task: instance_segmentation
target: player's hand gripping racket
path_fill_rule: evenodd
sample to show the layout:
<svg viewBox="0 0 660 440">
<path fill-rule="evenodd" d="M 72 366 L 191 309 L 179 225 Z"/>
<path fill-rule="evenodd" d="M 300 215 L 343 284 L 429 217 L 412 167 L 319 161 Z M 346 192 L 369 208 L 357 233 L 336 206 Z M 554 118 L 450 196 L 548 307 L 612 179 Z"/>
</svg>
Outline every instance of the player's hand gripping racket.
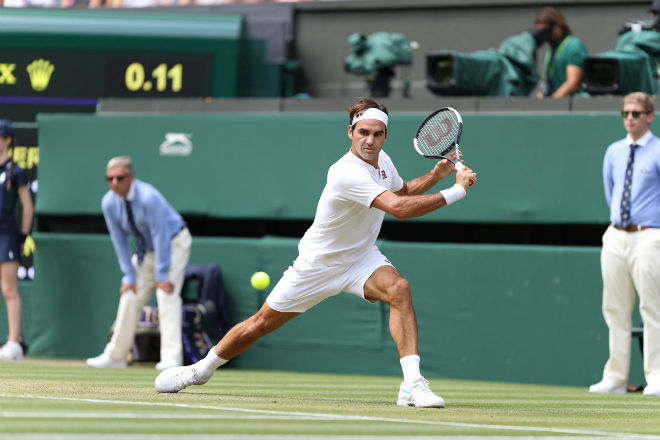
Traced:
<svg viewBox="0 0 660 440">
<path fill-rule="evenodd" d="M 460 160 L 459 142 L 461 136 L 463 123 L 460 114 L 454 109 L 450 107 L 444 107 L 432 113 L 422 122 L 418 128 L 414 138 L 414 147 L 419 154 L 427 158 L 440 159 L 447 159 L 453 163 L 458 172 L 465 166 Z M 450 153 L 455 153 L 455 160 L 449 157 Z"/>
</svg>

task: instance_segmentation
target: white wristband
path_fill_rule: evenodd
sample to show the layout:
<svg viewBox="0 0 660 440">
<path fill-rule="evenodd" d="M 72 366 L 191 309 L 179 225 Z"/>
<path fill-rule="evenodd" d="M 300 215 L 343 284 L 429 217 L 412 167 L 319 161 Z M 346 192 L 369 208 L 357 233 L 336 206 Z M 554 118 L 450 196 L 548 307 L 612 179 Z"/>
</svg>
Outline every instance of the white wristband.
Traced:
<svg viewBox="0 0 660 440">
<path fill-rule="evenodd" d="M 461 199 L 466 196 L 466 191 L 462 185 L 457 183 L 450 188 L 440 191 L 446 201 L 446 205 L 450 205 L 455 202 Z"/>
</svg>

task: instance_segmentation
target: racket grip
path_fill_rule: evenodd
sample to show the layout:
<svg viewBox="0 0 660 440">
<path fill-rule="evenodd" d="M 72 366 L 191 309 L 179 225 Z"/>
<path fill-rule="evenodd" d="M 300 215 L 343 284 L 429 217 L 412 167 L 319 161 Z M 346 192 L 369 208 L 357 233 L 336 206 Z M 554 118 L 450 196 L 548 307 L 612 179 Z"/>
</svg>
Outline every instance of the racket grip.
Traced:
<svg viewBox="0 0 660 440">
<path fill-rule="evenodd" d="M 465 166 L 462 162 L 458 161 L 455 164 L 455 168 L 457 172 L 463 169 Z M 473 182 L 471 178 L 470 183 L 470 187 L 474 184 L 474 180 Z"/>
</svg>

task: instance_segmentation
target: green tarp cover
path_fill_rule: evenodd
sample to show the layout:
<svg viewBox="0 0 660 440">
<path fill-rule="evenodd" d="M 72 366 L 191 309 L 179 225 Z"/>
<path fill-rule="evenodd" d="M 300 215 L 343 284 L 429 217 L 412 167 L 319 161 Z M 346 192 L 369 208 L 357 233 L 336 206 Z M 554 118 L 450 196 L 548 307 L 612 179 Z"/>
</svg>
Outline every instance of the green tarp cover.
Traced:
<svg viewBox="0 0 660 440">
<path fill-rule="evenodd" d="M 526 32 L 509 37 L 504 40 L 498 49 L 492 49 L 477 51 L 467 54 L 452 52 L 454 59 L 454 77 L 456 81 L 456 87 L 451 94 L 459 95 L 496 96 L 527 96 L 536 85 L 539 79 L 536 67 L 536 44 L 532 35 Z"/>
</svg>

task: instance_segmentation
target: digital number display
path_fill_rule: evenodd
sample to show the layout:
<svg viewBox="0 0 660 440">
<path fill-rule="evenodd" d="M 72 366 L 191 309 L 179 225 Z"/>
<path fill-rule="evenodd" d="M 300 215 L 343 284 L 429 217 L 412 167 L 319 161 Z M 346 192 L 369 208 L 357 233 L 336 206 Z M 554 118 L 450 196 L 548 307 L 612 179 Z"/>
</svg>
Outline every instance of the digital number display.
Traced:
<svg viewBox="0 0 660 440">
<path fill-rule="evenodd" d="M 156 68 L 151 71 L 151 76 L 155 81 L 157 92 L 161 92 L 170 91 L 174 93 L 178 93 L 182 90 L 183 66 L 179 63 L 169 68 L 166 63 L 161 63 Z M 152 80 L 145 80 L 145 70 L 143 65 L 138 62 L 133 62 L 127 68 L 125 74 L 125 84 L 127 89 L 131 91 L 136 91 L 143 90 L 147 92 L 152 91 L 153 85 Z"/>
<path fill-rule="evenodd" d="M 179 97 L 203 97 L 210 96 L 210 58 L 188 55 L 184 57 L 167 55 L 161 56 L 132 56 L 110 57 L 107 61 L 108 65 L 107 88 L 111 97 L 146 96 Z"/>
<path fill-rule="evenodd" d="M 145 96 L 172 97 L 211 97 L 211 55 L 203 54 L 187 54 L 168 53 L 158 54 L 46 50 L 30 50 L 0 49 L 0 96 L 28 96 L 92 98 Z"/>
</svg>

